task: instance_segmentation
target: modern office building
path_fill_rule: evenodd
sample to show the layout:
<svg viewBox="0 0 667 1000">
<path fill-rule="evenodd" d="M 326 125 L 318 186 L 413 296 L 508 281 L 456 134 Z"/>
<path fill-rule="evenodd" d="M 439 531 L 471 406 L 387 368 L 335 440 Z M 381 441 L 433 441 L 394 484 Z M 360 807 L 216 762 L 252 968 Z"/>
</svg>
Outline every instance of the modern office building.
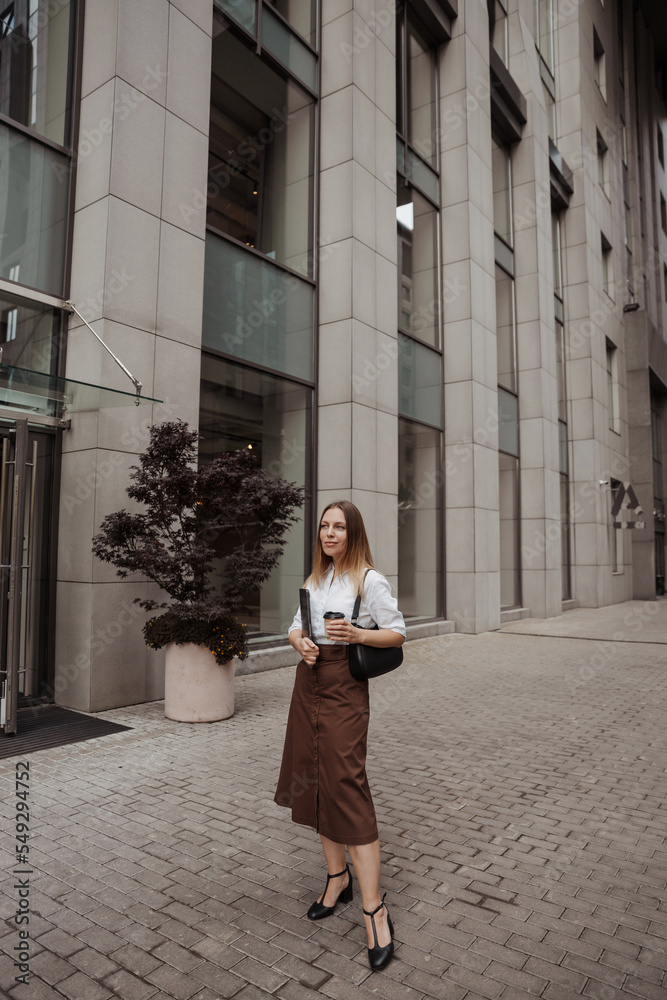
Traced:
<svg viewBox="0 0 667 1000">
<path fill-rule="evenodd" d="M 334 498 L 351 498 L 364 513 L 377 565 L 391 581 L 413 635 L 492 630 L 510 616 L 551 617 L 576 604 L 595 607 L 636 598 L 653 600 L 664 585 L 667 352 L 667 175 L 665 171 L 667 16 L 661 3 L 636 0 L 239 0 L 5 0 L 0 9 L 0 408 L 0 554 L 6 586 L 0 608 L 1 720 L 10 731 L 18 694 L 91 711 L 162 697 L 163 658 L 144 647 L 135 597 L 151 592 L 142 580 L 123 580 L 91 554 L 91 539 L 106 514 L 127 505 L 128 472 L 147 443 L 151 423 L 180 418 L 199 430 L 202 461 L 234 448 L 251 448 L 268 473 L 305 485 L 307 502 L 274 577 L 250 598 L 253 654 L 244 670 L 291 662 L 292 651 L 281 647 L 313 549 L 319 509 Z"/>
</svg>

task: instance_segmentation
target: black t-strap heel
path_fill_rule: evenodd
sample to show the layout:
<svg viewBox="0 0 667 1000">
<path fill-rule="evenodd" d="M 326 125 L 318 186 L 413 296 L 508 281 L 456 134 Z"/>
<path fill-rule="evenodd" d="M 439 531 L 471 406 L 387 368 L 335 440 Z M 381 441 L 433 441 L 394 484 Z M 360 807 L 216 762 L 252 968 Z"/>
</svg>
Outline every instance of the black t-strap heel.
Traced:
<svg viewBox="0 0 667 1000">
<path fill-rule="evenodd" d="M 332 915 L 338 902 L 347 903 L 353 901 L 353 890 L 352 877 L 348 865 L 346 865 L 346 870 L 332 875 L 328 874 L 322 901 L 325 897 L 330 879 L 341 877 L 347 873 L 349 877 L 348 885 L 342 890 L 333 906 L 324 906 L 323 902 L 315 901 L 309 909 L 307 915 L 309 919 L 314 920 L 320 919 Z"/>
<path fill-rule="evenodd" d="M 362 908 L 364 914 L 370 916 L 374 940 L 374 947 L 368 949 L 368 955 L 370 967 L 374 971 L 378 971 L 384 968 L 388 963 L 394 952 L 394 945 L 393 940 L 394 928 L 387 909 L 387 914 L 388 926 L 392 939 L 387 946 L 379 946 L 374 916 L 385 905 L 384 901 L 386 896 L 385 892 L 379 905 L 375 910 L 369 912 Z"/>
</svg>

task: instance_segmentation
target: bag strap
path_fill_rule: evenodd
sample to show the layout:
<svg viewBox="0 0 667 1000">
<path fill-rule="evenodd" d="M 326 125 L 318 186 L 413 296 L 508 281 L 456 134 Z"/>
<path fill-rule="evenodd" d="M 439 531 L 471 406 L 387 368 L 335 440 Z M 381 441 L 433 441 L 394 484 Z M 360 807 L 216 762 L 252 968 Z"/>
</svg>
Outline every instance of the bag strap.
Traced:
<svg viewBox="0 0 667 1000">
<path fill-rule="evenodd" d="M 361 593 L 358 593 L 355 602 L 352 613 L 351 620 L 351 624 L 356 626 L 356 622 L 359 614 L 361 599 Z M 368 568 L 364 575 L 364 583 L 367 573 L 371 570 Z"/>
</svg>

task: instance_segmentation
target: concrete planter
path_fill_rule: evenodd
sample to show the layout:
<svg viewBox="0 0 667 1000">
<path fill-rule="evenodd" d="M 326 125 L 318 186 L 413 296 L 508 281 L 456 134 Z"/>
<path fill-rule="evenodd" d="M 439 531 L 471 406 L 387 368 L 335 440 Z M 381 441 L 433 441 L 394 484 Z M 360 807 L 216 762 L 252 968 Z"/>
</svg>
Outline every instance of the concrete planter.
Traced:
<svg viewBox="0 0 667 1000">
<path fill-rule="evenodd" d="M 165 646 L 165 716 L 171 720 L 191 723 L 220 721 L 234 715 L 234 668 L 232 662 L 220 666 L 216 661 L 213 653 L 204 646 L 192 643 L 180 644 L 170 643 Z"/>
</svg>

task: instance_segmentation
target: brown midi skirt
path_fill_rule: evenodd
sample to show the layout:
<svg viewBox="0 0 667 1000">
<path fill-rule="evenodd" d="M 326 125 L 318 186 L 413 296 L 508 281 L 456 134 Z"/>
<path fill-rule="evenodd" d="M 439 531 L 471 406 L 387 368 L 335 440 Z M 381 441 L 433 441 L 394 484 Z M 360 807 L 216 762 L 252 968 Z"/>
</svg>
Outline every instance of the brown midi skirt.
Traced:
<svg viewBox="0 0 667 1000">
<path fill-rule="evenodd" d="M 368 682 L 356 681 L 349 672 L 347 645 L 320 645 L 317 664 L 312 670 L 303 660 L 299 662 L 290 706 L 280 774 L 274 801 L 279 805 L 291 808 L 293 821 L 310 827 L 334 842 L 349 845 L 361 845 L 374 842 L 378 837 L 375 813 L 365 769 L 369 712 Z"/>
</svg>

